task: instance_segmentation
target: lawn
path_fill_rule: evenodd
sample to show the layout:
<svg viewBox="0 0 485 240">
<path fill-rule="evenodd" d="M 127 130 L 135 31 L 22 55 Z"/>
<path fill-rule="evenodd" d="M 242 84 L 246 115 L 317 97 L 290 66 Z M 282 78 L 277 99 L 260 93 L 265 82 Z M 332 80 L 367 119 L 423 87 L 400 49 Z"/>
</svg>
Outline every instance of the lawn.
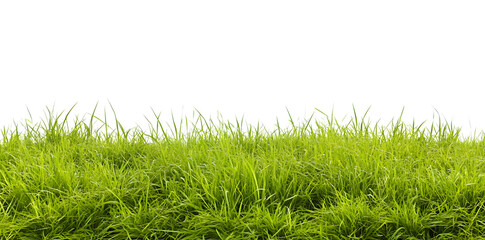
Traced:
<svg viewBox="0 0 485 240">
<path fill-rule="evenodd" d="M 485 137 L 461 138 L 460 129 L 441 119 L 427 127 L 422 123 L 403 123 L 400 117 L 386 125 L 372 124 L 356 114 L 347 122 L 338 122 L 333 115 L 327 115 L 319 110 L 309 119 L 300 123 L 291 120 L 288 128 L 279 127 L 269 132 L 263 125 L 245 125 L 241 120 L 216 122 L 201 115 L 193 122 L 174 121 L 167 126 L 156 113 L 152 118 L 149 130 L 125 129 L 117 119 L 110 127 L 105 117 L 98 117 L 95 110 L 86 118 L 72 118 L 71 112 L 56 114 L 49 110 L 44 120 L 37 123 L 30 121 L 2 130 L 0 149 L 0 239 L 484 239 L 485 231 Z"/>
</svg>

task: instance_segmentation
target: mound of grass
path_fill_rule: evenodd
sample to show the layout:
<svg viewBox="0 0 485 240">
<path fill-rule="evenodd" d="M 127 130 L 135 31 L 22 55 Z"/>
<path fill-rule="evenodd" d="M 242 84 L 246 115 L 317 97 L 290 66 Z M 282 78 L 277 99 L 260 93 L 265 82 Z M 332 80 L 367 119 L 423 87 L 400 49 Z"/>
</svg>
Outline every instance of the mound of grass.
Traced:
<svg viewBox="0 0 485 240">
<path fill-rule="evenodd" d="M 385 127 L 371 124 L 355 117 L 345 124 L 338 123 L 333 116 L 326 116 L 325 121 L 307 121 L 298 125 L 291 120 L 291 127 L 270 132 L 259 126 L 250 126 L 244 129 L 241 122 L 215 122 L 200 115 L 187 133 L 181 131 L 181 124 L 163 127 L 158 114 L 148 133 L 137 129 L 125 130 L 116 118 L 114 129 L 93 113 L 89 119 L 75 120 L 73 125 L 67 124 L 70 111 L 64 115 L 51 114 L 41 123 L 26 122 L 23 128 L 3 129 L 0 147 L 0 239 L 478 239 L 485 234 L 485 138 L 460 140 L 459 130 L 447 123 L 434 124 L 429 128 L 414 124 L 406 125 L 398 119 Z"/>
</svg>

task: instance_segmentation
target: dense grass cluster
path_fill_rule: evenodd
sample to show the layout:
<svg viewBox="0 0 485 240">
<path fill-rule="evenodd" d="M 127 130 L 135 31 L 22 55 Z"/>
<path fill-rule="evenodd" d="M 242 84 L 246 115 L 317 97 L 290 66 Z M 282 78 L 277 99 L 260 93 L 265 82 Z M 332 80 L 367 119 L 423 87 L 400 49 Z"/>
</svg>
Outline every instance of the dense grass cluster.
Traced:
<svg viewBox="0 0 485 240">
<path fill-rule="evenodd" d="M 394 121 L 385 126 L 373 125 L 356 115 L 347 124 L 338 123 L 333 116 L 327 116 L 321 121 L 309 120 L 301 124 L 291 122 L 291 127 L 270 132 L 259 126 L 243 126 L 242 121 L 217 123 L 200 115 L 186 134 L 181 131 L 182 123 L 164 127 L 157 114 L 149 132 L 136 129 L 127 130 L 116 120 L 113 128 L 93 113 L 89 119 L 76 120 L 69 127 L 68 114 L 49 114 L 41 123 L 26 122 L 23 128 L 3 129 L 0 148 L 0 239 L 480 239 L 485 233 L 485 138 L 459 139 L 459 130 L 447 123 L 433 123 L 431 127 Z"/>
</svg>

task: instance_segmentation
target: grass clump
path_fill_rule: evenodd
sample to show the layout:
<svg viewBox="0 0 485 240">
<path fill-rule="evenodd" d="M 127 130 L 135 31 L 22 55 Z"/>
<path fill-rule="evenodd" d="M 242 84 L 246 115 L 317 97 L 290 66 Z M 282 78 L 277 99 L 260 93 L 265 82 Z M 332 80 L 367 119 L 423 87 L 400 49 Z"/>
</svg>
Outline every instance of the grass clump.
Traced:
<svg viewBox="0 0 485 240">
<path fill-rule="evenodd" d="M 278 126 L 272 133 L 260 125 L 243 127 L 243 121 L 215 123 L 199 114 L 190 131 L 183 132 L 184 121 L 165 127 L 156 113 L 149 130 L 124 129 L 115 116 L 114 129 L 108 125 L 105 114 L 103 119 L 95 116 L 96 107 L 88 119 L 77 119 L 69 126 L 69 113 L 55 115 L 50 110 L 46 119 L 40 123 L 25 122 L 23 128 L 3 129 L 0 148 L 0 239 L 480 239 L 485 233 L 485 138 L 460 139 L 459 130 L 447 123 L 434 123 L 429 127 L 413 124 L 407 125 L 399 119 L 386 126 L 372 125 L 356 115 L 347 123 L 338 123 L 333 116 L 325 116 L 324 121 L 307 121 L 298 125 L 290 119 L 291 127 L 284 129 Z"/>
</svg>

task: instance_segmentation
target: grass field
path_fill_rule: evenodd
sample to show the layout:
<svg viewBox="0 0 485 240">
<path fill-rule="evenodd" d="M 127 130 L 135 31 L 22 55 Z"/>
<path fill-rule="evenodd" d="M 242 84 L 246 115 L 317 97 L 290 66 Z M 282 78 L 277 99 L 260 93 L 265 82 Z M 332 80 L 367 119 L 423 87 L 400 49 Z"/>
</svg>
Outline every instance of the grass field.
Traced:
<svg viewBox="0 0 485 240">
<path fill-rule="evenodd" d="M 94 113 L 85 119 L 71 119 L 69 112 L 57 115 L 50 111 L 46 118 L 38 123 L 29 122 L 3 131 L 0 146 L 0 239 L 484 239 L 485 233 L 485 140 L 484 136 L 460 139 L 460 130 L 441 120 L 425 128 L 423 124 L 403 123 L 399 118 L 384 126 L 373 124 L 354 114 L 353 119 L 343 123 L 318 111 L 313 118 L 301 123 L 290 121 L 291 127 L 268 132 L 261 126 L 243 126 L 243 121 L 215 122 L 200 115 L 193 123 L 175 121 L 167 127 L 155 114 L 149 131 L 124 129 L 117 119 L 110 127 L 105 118 L 96 117 Z M 193 126 L 191 131 L 183 133 L 182 126 Z"/>
</svg>

